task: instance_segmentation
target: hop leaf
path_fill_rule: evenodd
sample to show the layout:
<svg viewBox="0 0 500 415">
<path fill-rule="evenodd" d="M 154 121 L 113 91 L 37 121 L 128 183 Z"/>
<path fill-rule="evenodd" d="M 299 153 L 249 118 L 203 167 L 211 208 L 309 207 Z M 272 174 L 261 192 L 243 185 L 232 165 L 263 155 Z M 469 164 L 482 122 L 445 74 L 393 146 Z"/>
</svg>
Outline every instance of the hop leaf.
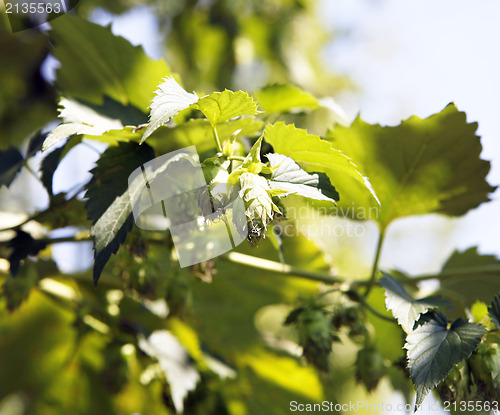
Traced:
<svg viewBox="0 0 500 415">
<path fill-rule="evenodd" d="M 402 285 L 398 281 L 388 274 L 384 274 L 385 276 L 378 281 L 385 290 L 386 301 L 385 302 L 387 309 L 392 311 L 393 316 L 396 318 L 406 333 L 410 333 L 415 323 L 419 318 L 421 314 L 425 314 L 430 309 L 440 306 L 450 307 L 450 304 L 443 298 L 435 296 L 415 300 L 410 297 Z"/>
<path fill-rule="evenodd" d="M 199 109 L 211 123 L 213 125 L 238 117 L 245 115 L 255 115 L 258 113 L 257 104 L 246 92 L 240 91 L 235 92 L 228 90 L 220 92 L 215 92 L 207 96 L 200 99 L 193 107 Z"/>
<path fill-rule="evenodd" d="M 189 93 L 182 88 L 175 80 L 173 77 L 167 77 L 159 86 L 157 90 L 155 91 L 156 95 L 153 99 L 150 109 L 151 109 L 150 120 L 145 132 L 141 140 L 141 143 L 145 141 L 154 131 L 167 122 L 180 111 L 187 108 L 198 101 L 198 96 L 194 93 Z"/>
<path fill-rule="evenodd" d="M 446 377 L 455 364 L 461 362 L 464 358 L 469 357 L 476 348 L 485 331 L 484 326 L 461 319 L 456 319 L 448 329 L 446 318 L 442 312 L 436 312 L 433 319 L 414 330 L 407 337 L 407 341 L 404 347 L 407 351 L 408 367 L 417 393 L 416 402 L 416 408 L 420 407 L 427 393 Z"/>
</svg>

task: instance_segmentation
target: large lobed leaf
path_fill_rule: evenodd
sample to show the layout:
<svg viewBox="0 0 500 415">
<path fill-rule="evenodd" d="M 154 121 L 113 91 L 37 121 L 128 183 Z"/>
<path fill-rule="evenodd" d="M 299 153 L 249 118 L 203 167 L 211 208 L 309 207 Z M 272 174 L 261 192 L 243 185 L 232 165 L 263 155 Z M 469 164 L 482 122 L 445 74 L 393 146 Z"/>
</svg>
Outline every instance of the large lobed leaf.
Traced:
<svg viewBox="0 0 500 415">
<path fill-rule="evenodd" d="M 337 127 L 327 135 L 334 146 L 350 157 L 363 173 L 368 176 L 381 203 L 380 212 L 368 210 L 369 216 L 385 227 L 393 220 L 400 217 L 438 212 L 454 216 L 459 216 L 489 200 L 488 194 L 495 189 L 484 180 L 490 168 L 490 163 L 481 159 L 480 154 L 482 149 L 479 137 L 475 135 L 478 123 L 467 123 L 465 113 L 458 111 L 454 104 L 450 104 L 441 112 L 425 119 L 414 116 L 394 127 L 383 127 L 379 125 L 371 125 L 358 118 L 350 128 Z M 351 177 L 342 176 L 334 183 L 342 196 L 341 203 L 349 205 L 353 202 L 362 207 L 369 208 L 374 205 Z"/>
<path fill-rule="evenodd" d="M 416 402 L 416 409 L 421 405 L 426 395 L 439 383 L 444 380 L 453 366 L 469 356 L 473 353 L 485 332 L 485 327 L 479 324 L 469 322 L 463 319 L 456 319 L 448 329 L 446 317 L 440 312 L 436 312 L 430 321 L 422 325 L 408 335 L 405 347 L 408 357 L 408 367 L 417 393 Z"/>
<path fill-rule="evenodd" d="M 306 110 L 313 110 L 318 108 L 319 104 L 317 99 L 309 93 L 289 84 L 271 84 L 255 92 L 254 94 L 261 108 L 266 112 L 270 114 L 272 113 L 295 112 Z"/>
<path fill-rule="evenodd" d="M 340 195 L 341 201 L 347 189 L 338 187 L 337 182 L 342 182 L 342 178 L 347 176 L 362 186 L 370 197 L 373 203 L 376 207 L 377 203 L 376 195 L 371 190 L 370 182 L 359 171 L 354 163 L 342 152 L 332 147 L 331 143 L 321 139 L 319 136 L 308 134 L 305 130 L 297 128 L 293 125 L 287 125 L 281 121 L 266 127 L 264 133 L 264 137 L 267 142 L 272 145 L 275 152 L 289 157 L 296 161 L 301 167 L 310 172 L 321 172 L 326 173 Z"/>
<path fill-rule="evenodd" d="M 385 276 L 379 280 L 380 285 L 385 289 L 385 293 L 386 299 L 385 303 L 388 310 L 392 311 L 393 316 L 396 318 L 406 333 L 410 333 L 414 326 L 415 322 L 419 319 L 420 315 L 425 313 L 430 309 L 441 306 L 449 307 L 450 305 L 446 300 L 440 297 L 435 296 L 414 300 L 405 290 L 401 283 L 388 274 L 384 274 Z"/>
<path fill-rule="evenodd" d="M 94 223 L 90 231 L 94 241 L 94 263 L 93 276 L 96 284 L 104 267 L 112 254 L 116 253 L 120 245 L 125 241 L 127 234 L 133 226 L 132 205 L 131 206 L 129 192 L 135 189 L 129 189 L 128 182 L 129 175 L 138 167 L 154 158 L 154 150 L 146 144 L 140 145 L 135 142 L 122 142 L 116 146 L 108 148 L 101 156 L 92 172 L 93 178 L 87 187 L 86 195 L 87 199 L 86 206 L 88 217 Z"/>
<path fill-rule="evenodd" d="M 491 302 L 495 294 L 499 291 L 500 283 L 500 262 L 494 255 L 482 255 L 478 253 L 477 247 L 473 247 L 461 252 L 455 251 L 450 257 L 443 267 L 440 273 L 436 276 L 440 278 L 442 292 L 450 295 L 463 306 L 469 307 L 478 300 L 487 303 Z"/>
<path fill-rule="evenodd" d="M 131 105 L 146 113 L 148 106 L 153 98 L 153 92 L 164 76 L 171 72 L 164 61 L 156 61 L 149 58 L 139 46 L 135 47 L 123 38 L 112 34 L 110 27 L 103 27 L 76 16 L 65 14 L 51 22 L 52 29 L 49 35 L 56 45 L 52 52 L 62 65 L 57 71 L 57 86 L 62 89 L 64 94 L 96 104 L 102 103 L 105 95 L 125 106 Z"/>
</svg>

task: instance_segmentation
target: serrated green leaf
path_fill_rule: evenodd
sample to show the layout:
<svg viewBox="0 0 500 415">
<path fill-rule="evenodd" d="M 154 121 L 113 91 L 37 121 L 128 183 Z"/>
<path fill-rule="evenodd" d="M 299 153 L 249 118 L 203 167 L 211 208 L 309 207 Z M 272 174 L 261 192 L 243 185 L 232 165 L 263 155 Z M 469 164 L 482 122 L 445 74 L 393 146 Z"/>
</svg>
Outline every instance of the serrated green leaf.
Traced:
<svg viewBox="0 0 500 415">
<path fill-rule="evenodd" d="M 410 333 L 419 317 L 430 309 L 441 306 L 450 307 L 450 303 L 444 299 L 436 296 L 419 299 L 416 300 L 410 297 L 401 283 L 388 274 L 384 273 L 384 277 L 378 280 L 380 284 L 385 290 L 386 299 L 385 303 L 387 309 L 391 311 L 393 315 L 398 321 L 406 333 Z"/>
<path fill-rule="evenodd" d="M 325 172 L 333 184 L 340 194 L 340 199 L 342 199 L 344 190 L 347 193 L 347 189 L 338 187 L 337 183 L 343 177 L 347 176 L 362 186 L 370 197 L 374 206 L 377 206 L 377 202 L 376 195 L 372 192 L 370 182 L 358 170 L 356 166 L 344 153 L 332 147 L 331 143 L 321 139 L 319 136 L 308 134 L 306 130 L 297 128 L 293 125 L 287 125 L 281 122 L 266 126 L 264 133 L 264 137 L 267 142 L 272 145 L 275 152 L 281 154 L 285 155 L 291 158 L 307 171 L 312 172 Z"/>
<path fill-rule="evenodd" d="M 235 92 L 228 90 L 221 92 L 215 92 L 207 96 L 202 98 L 196 103 L 192 105 L 192 108 L 200 109 L 212 125 L 237 117 L 245 115 L 256 115 L 258 112 L 256 103 L 246 92 L 240 91 Z"/>
<path fill-rule="evenodd" d="M 49 35 L 55 46 L 52 52 L 61 65 L 56 74 L 56 83 L 64 94 L 96 104 L 102 104 L 105 95 L 125 106 L 131 105 L 145 113 L 154 96 L 154 91 L 162 78 L 171 73 L 164 60 L 158 61 L 153 60 L 146 55 L 141 47 L 131 45 L 128 41 L 121 37 L 113 35 L 110 27 L 103 27 L 67 13 L 51 21 L 52 28 Z"/>
<path fill-rule="evenodd" d="M 93 277 L 96 284 L 104 267 L 112 254 L 116 253 L 120 245 L 125 241 L 127 234 L 133 226 L 132 208 L 130 196 L 130 192 L 140 192 L 144 183 L 129 189 L 128 182 L 129 175 L 138 167 L 154 158 L 154 150 L 146 144 L 140 145 L 135 142 L 122 143 L 115 147 L 108 148 L 101 156 L 97 163 L 97 167 L 92 170 L 93 178 L 87 187 L 86 198 L 88 199 L 85 206 L 87 210 L 88 218 L 94 223 L 90 231 L 94 241 L 94 262 Z"/>
<path fill-rule="evenodd" d="M 255 92 L 254 94 L 260 106 L 265 112 L 269 113 L 297 112 L 305 110 L 313 110 L 319 108 L 318 100 L 309 93 L 289 84 L 272 84 L 274 85 L 269 85 Z"/>
<path fill-rule="evenodd" d="M 329 201 L 334 203 L 339 200 L 339 196 L 335 189 L 330 183 L 328 179 L 322 181 L 319 174 L 310 174 L 301 169 L 299 165 L 291 158 L 277 153 L 269 153 L 267 157 L 272 168 L 277 168 L 273 172 L 270 182 L 269 182 L 271 189 L 281 189 L 291 193 L 295 193 L 301 196 L 312 199 Z"/>
<path fill-rule="evenodd" d="M 417 393 L 416 408 L 420 406 L 427 394 L 439 383 L 444 380 L 453 366 L 471 355 L 476 348 L 485 332 L 485 327 L 476 323 L 471 323 L 463 319 L 456 319 L 448 329 L 446 317 L 439 311 L 433 319 L 414 330 L 407 337 L 407 341 L 404 347 L 407 351 L 408 361 L 408 367 Z"/>
<path fill-rule="evenodd" d="M 490 168 L 490 163 L 479 158 L 482 149 L 479 138 L 475 135 L 478 123 L 467 123 L 465 113 L 458 111 L 454 104 L 450 104 L 441 112 L 425 119 L 414 116 L 394 127 L 385 127 L 367 124 L 359 118 L 349 128 L 337 127 L 327 135 L 334 146 L 349 156 L 364 174 L 369 177 L 375 191 L 380 200 L 381 206 L 380 212 L 369 210 L 373 203 L 361 193 L 359 185 L 349 177 L 339 177 L 335 185 L 343 198 L 340 203 L 348 205 L 354 202 L 368 210 L 370 218 L 376 220 L 385 228 L 395 218 L 436 212 L 454 216 L 462 215 L 489 199 L 487 195 L 495 189 L 484 180 Z"/>
<path fill-rule="evenodd" d="M 500 329 L 500 294 L 497 294 L 493 300 L 490 307 L 488 307 L 488 314 L 491 319 L 497 328 L 498 329 Z"/>
<path fill-rule="evenodd" d="M 167 122 L 180 111 L 186 109 L 192 104 L 196 103 L 199 99 L 197 94 L 193 93 L 189 93 L 182 88 L 173 77 L 166 77 L 155 92 L 155 96 L 150 107 L 151 108 L 150 119 L 147 127 L 141 140 L 141 143 L 145 141 L 154 131 Z"/>
<path fill-rule="evenodd" d="M 500 273 L 500 261 L 493 255 L 482 255 L 478 253 L 477 246 L 462 252 L 454 251 L 437 276 L 440 278 L 441 290 L 449 296 L 466 307 L 470 307 L 474 302 L 478 300 L 489 304 L 499 289 Z"/>
</svg>

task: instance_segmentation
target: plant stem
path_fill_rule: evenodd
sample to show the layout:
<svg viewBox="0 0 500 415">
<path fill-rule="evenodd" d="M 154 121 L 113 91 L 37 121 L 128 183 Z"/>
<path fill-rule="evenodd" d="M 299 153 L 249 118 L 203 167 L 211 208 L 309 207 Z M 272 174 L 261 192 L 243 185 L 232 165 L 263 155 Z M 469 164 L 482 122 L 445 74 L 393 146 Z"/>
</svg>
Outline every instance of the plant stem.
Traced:
<svg viewBox="0 0 500 415">
<path fill-rule="evenodd" d="M 233 161 L 244 161 L 245 159 L 245 157 L 239 156 L 231 156 L 227 157 L 228 160 Z"/>
<path fill-rule="evenodd" d="M 320 272 L 312 271 L 282 263 L 269 260 L 235 252 L 231 252 L 219 257 L 223 260 L 253 268 L 269 271 L 274 273 L 300 277 L 329 284 L 345 283 L 345 280 Z"/>
<path fill-rule="evenodd" d="M 213 132 L 215 141 L 217 146 L 218 152 L 222 153 L 223 150 L 221 144 L 218 134 L 217 129 L 215 125 L 212 125 Z"/>
<path fill-rule="evenodd" d="M 398 325 L 397 321 L 394 319 L 389 317 L 382 314 L 376 310 L 370 305 L 367 302 L 363 301 L 362 304 L 364 307 L 374 315 L 379 318 L 384 320 L 395 324 Z"/>
<path fill-rule="evenodd" d="M 292 277 L 299 277 L 328 284 L 343 284 L 342 290 L 349 289 L 353 290 L 361 287 L 366 286 L 366 291 L 363 297 L 366 298 L 376 281 L 376 277 L 378 270 L 378 262 L 380 258 L 383 236 L 381 235 L 377 249 L 376 257 L 371 276 L 368 280 L 355 280 L 339 277 L 335 277 L 325 272 L 308 270 L 306 269 L 262 258 L 236 252 L 232 252 L 222 255 L 220 259 L 252 268 Z M 434 279 L 439 280 L 443 280 L 466 276 L 472 274 L 491 272 L 500 272 L 500 264 L 492 264 L 488 265 L 447 270 L 439 274 L 422 275 L 399 280 L 403 284 L 415 284 L 421 281 Z M 69 237 L 45 238 L 36 240 L 48 245 L 59 243 L 84 242 L 91 241 L 90 231 L 82 231 L 77 234 Z M 146 239 L 150 243 L 156 245 L 166 246 L 167 242 L 165 239 L 153 239 Z M 0 247 L 9 247 L 10 240 L 0 241 Z M 12 228 L 13 229 L 18 228 L 22 224 Z"/>
<path fill-rule="evenodd" d="M 376 281 L 378 270 L 378 266 L 381 254 L 383 244 L 385 235 L 385 229 L 381 229 L 379 235 L 376 251 L 375 257 L 370 278 L 368 282 L 368 285 L 364 294 L 364 297 L 367 298 L 371 291 Z"/>
</svg>

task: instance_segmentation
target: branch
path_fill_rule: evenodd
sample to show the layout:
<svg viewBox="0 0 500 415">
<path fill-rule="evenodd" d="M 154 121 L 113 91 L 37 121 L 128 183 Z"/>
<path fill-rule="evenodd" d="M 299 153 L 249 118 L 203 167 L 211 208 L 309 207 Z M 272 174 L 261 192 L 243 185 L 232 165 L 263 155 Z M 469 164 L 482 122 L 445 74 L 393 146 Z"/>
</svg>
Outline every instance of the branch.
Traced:
<svg viewBox="0 0 500 415">
<path fill-rule="evenodd" d="M 236 252 L 231 252 L 221 256 L 220 259 L 252 268 L 264 270 L 289 276 L 294 276 L 316 281 L 323 282 L 329 284 L 349 283 L 356 284 L 362 281 L 349 281 L 321 272 L 308 270 L 286 264 Z"/>
</svg>

